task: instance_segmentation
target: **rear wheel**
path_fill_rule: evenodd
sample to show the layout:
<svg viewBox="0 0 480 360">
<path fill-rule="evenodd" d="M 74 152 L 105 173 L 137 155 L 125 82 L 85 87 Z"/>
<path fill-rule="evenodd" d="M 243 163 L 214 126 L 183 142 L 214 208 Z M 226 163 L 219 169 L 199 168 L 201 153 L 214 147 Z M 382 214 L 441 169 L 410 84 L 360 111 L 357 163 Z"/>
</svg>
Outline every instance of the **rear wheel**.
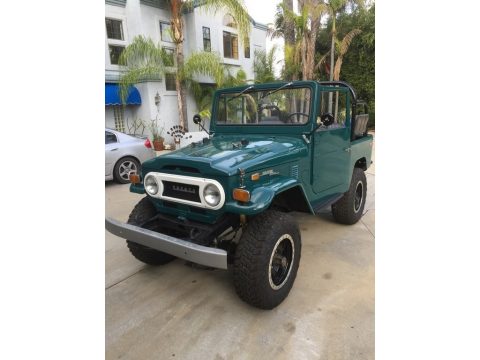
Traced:
<svg viewBox="0 0 480 360">
<path fill-rule="evenodd" d="M 129 182 L 129 176 L 130 172 L 134 172 L 139 173 L 140 169 L 140 164 L 135 158 L 128 156 L 130 157 L 125 157 L 119 160 L 116 164 L 114 168 L 114 177 L 117 182 L 124 184 Z"/>
<path fill-rule="evenodd" d="M 367 186 L 365 174 L 363 170 L 359 168 L 354 168 L 351 182 L 349 190 L 344 195 L 342 198 L 332 205 L 332 213 L 335 220 L 340 223 L 345 224 L 355 224 L 362 216 L 365 204 L 367 190 Z"/>
<path fill-rule="evenodd" d="M 143 262 L 150 265 L 163 265 L 175 259 L 175 257 L 169 254 L 164 253 L 137 243 L 127 240 L 127 246 L 134 257 Z M 155 230 L 153 226 L 142 226 L 145 222 L 155 216 L 156 210 L 148 197 L 145 197 L 138 203 L 132 211 L 127 222 L 129 224 L 139 226 L 153 230 Z"/>
<path fill-rule="evenodd" d="M 235 251 L 233 275 L 235 288 L 240 298 L 249 304 L 262 309 L 272 309 L 281 303 L 288 295 L 294 283 L 299 265 L 301 250 L 301 238 L 298 226 L 290 215 L 273 210 L 269 210 L 250 220 Z"/>
</svg>

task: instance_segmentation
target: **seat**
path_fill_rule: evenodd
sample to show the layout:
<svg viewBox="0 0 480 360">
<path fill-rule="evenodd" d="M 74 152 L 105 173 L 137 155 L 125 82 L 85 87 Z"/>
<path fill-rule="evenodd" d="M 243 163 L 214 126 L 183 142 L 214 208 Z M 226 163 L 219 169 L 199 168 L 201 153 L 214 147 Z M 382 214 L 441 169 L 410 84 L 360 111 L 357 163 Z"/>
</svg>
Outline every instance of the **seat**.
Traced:
<svg viewBox="0 0 480 360">
<path fill-rule="evenodd" d="M 367 133 L 367 129 L 368 121 L 369 117 L 368 114 L 360 114 L 362 115 L 358 115 L 355 117 L 354 134 L 355 138 L 364 137 Z"/>
</svg>

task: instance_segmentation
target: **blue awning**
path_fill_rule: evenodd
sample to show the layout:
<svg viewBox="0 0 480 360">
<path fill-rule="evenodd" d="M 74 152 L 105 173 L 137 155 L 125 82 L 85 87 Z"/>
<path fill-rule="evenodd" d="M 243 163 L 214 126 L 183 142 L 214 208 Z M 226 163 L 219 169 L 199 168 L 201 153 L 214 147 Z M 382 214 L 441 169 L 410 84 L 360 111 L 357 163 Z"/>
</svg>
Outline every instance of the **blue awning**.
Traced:
<svg viewBox="0 0 480 360">
<path fill-rule="evenodd" d="M 106 83 L 105 86 L 105 105 L 122 105 L 120 94 L 120 89 L 118 84 Z M 141 99 L 140 94 L 137 88 L 132 85 L 129 89 L 129 93 L 126 101 L 126 105 L 141 105 Z"/>
</svg>

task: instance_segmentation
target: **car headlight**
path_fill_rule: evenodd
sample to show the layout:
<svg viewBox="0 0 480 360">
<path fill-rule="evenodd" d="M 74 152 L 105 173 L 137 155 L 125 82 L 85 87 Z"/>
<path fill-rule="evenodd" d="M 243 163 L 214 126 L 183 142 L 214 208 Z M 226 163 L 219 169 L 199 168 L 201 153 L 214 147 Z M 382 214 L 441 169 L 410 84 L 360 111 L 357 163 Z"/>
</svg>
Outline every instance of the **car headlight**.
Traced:
<svg viewBox="0 0 480 360">
<path fill-rule="evenodd" d="M 209 184 L 204 188 L 203 193 L 203 195 L 205 202 L 209 205 L 213 207 L 219 204 L 220 200 L 221 200 L 221 196 L 219 188 L 215 185 L 213 184 Z"/>
<path fill-rule="evenodd" d="M 149 195 L 153 195 L 157 194 L 159 187 L 157 182 L 154 176 L 150 175 L 149 177 L 148 175 L 145 177 L 144 184 L 145 189 Z"/>
</svg>

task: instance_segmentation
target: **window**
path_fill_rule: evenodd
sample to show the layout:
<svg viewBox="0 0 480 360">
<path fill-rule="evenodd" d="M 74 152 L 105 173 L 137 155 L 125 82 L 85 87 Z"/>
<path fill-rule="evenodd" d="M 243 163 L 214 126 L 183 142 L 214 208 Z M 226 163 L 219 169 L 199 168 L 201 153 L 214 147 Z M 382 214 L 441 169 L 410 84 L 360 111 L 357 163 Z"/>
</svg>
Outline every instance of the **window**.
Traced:
<svg viewBox="0 0 480 360">
<path fill-rule="evenodd" d="M 115 143 L 117 142 L 117 138 L 116 138 L 115 134 L 111 133 L 112 132 L 105 131 L 105 144 Z"/>
<path fill-rule="evenodd" d="M 119 58 L 124 49 L 124 46 L 110 45 L 109 44 L 110 61 L 112 65 L 118 65 L 119 63 Z"/>
<path fill-rule="evenodd" d="M 124 118 L 124 110 L 123 106 L 114 106 L 114 112 L 115 130 L 116 130 L 120 132 L 124 132 L 125 131 Z"/>
<path fill-rule="evenodd" d="M 203 37 L 203 45 L 204 51 L 211 52 L 211 43 L 210 32 L 210 28 L 208 27 L 202 27 Z"/>
<path fill-rule="evenodd" d="M 171 36 L 171 24 L 166 22 L 160 22 L 160 26 L 161 40 L 167 42 L 173 42 Z"/>
<path fill-rule="evenodd" d="M 274 90 L 270 89 L 259 89 L 249 90 L 243 93 L 239 92 L 233 93 L 221 93 L 217 99 L 215 104 L 216 110 L 216 120 L 218 125 L 287 125 L 292 126 L 305 124 L 309 121 L 311 104 L 311 89 L 303 87 L 287 87 L 282 89 L 278 88 Z"/>
<path fill-rule="evenodd" d="M 238 35 L 234 34 L 224 31 L 223 33 L 223 37 L 224 57 L 227 58 L 238 59 Z"/>
<path fill-rule="evenodd" d="M 175 63 L 174 58 L 174 49 L 165 47 L 163 47 L 163 51 L 165 52 L 166 56 L 165 63 L 164 65 L 168 67 L 173 67 Z"/>
<path fill-rule="evenodd" d="M 235 20 L 232 15 L 228 14 L 226 14 L 223 19 L 223 25 L 229 27 L 233 28 L 237 28 L 237 24 Z"/>
<path fill-rule="evenodd" d="M 165 80 L 166 90 L 169 91 L 176 91 L 176 81 L 175 74 L 171 73 L 166 73 L 165 76 Z"/>
<path fill-rule="evenodd" d="M 246 58 L 250 58 L 250 42 L 249 38 L 247 38 L 245 39 L 244 52 L 244 57 Z"/>
<path fill-rule="evenodd" d="M 109 39 L 124 40 L 123 28 L 121 20 L 110 19 L 106 18 L 105 20 L 106 22 L 106 26 L 108 40 Z"/>
<path fill-rule="evenodd" d="M 320 98 L 319 117 L 327 113 L 333 114 L 334 119 L 334 123 L 326 128 L 330 129 L 333 128 L 344 127 L 347 115 L 346 112 L 346 92 L 340 91 L 335 92 L 331 91 L 330 92 L 324 91 L 321 94 Z M 317 122 L 320 120 L 317 118 Z"/>
</svg>

